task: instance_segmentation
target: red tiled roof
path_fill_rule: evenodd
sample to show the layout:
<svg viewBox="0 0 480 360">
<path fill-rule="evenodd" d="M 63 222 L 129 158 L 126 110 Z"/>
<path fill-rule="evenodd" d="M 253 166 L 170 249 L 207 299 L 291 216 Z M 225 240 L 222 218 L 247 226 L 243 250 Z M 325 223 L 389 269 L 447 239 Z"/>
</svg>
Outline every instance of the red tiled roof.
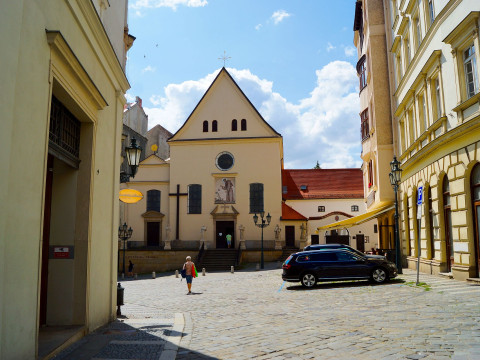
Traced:
<svg viewBox="0 0 480 360">
<path fill-rule="evenodd" d="M 356 198 L 360 199 L 364 197 L 363 188 L 363 175 L 361 169 L 355 169 L 348 168 L 344 169 L 295 169 L 291 170 L 285 169 L 282 171 L 282 197 L 284 200 L 307 199 L 333 199 Z M 302 184 L 308 188 L 304 191 L 301 189 Z M 287 189 L 286 194 L 283 190 L 286 185 Z"/>
<path fill-rule="evenodd" d="M 307 220 L 307 218 L 286 204 L 282 202 L 282 220 Z"/>
</svg>

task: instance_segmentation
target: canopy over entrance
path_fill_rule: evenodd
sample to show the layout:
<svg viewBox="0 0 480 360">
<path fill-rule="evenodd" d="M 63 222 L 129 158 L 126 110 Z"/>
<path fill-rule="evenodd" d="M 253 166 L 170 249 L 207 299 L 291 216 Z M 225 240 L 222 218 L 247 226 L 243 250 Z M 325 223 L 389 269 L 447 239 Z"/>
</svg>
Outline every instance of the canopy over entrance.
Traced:
<svg viewBox="0 0 480 360">
<path fill-rule="evenodd" d="M 392 202 L 381 202 L 375 206 L 369 211 L 365 213 L 358 216 L 347 219 L 330 224 L 322 226 L 317 228 L 317 230 L 331 230 L 347 228 L 353 226 L 358 225 L 365 222 L 377 217 L 382 214 L 395 208 Z"/>
</svg>

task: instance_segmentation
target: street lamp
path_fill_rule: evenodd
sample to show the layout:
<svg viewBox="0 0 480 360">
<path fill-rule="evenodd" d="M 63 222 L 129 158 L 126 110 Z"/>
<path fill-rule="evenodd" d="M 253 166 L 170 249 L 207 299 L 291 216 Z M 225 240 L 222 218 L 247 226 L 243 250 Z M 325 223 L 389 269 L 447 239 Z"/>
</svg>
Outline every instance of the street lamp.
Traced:
<svg viewBox="0 0 480 360">
<path fill-rule="evenodd" d="M 261 219 L 261 223 L 259 224 L 257 223 L 259 218 L 256 213 L 253 217 L 254 222 L 256 226 L 261 228 L 261 269 L 264 269 L 264 257 L 263 236 L 263 229 L 268 226 L 269 226 L 271 221 L 271 217 L 269 213 L 266 217 L 266 219 L 264 218 L 265 212 L 261 210 L 260 215 Z"/>
<path fill-rule="evenodd" d="M 130 166 L 131 172 L 131 177 L 134 178 L 135 174 L 136 174 L 139 163 L 142 150 L 142 149 L 136 142 L 136 138 L 132 137 L 130 146 L 129 147 L 125 147 L 125 151 L 127 159 L 128 165 Z"/>
<path fill-rule="evenodd" d="M 394 214 L 395 222 L 395 260 L 398 273 L 401 274 L 403 273 L 402 268 L 401 251 L 400 247 L 399 230 L 399 224 L 398 217 L 399 219 L 398 208 L 398 203 L 397 194 L 399 185 L 401 181 L 401 174 L 402 170 L 400 167 L 400 163 L 394 155 L 393 161 L 390 163 L 391 171 L 389 174 L 391 184 L 393 187 L 395 195 L 395 216 Z"/>
<path fill-rule="evenodd" d="M 126 242 L 132 235 L 133 231 L 131 227 L 129 229 L 126 223 L 122 224 L 124 225 L 119 226 L 118 231 L 118 238 L 124 241 L 123 252 L 123 274 L 125 274 L 125 258 Z"/>
</svg>

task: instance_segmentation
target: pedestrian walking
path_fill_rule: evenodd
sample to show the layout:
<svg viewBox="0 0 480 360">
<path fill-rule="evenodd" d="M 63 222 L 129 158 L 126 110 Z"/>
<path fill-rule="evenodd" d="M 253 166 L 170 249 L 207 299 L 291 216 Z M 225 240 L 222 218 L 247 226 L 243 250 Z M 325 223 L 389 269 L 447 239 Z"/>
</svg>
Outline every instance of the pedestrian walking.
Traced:
<svg viewBox="0 0 480 360">
<path fill-rule="evenodd" d="M 231 234 L 227 234 L 226 237 L 227 245 L 229 249 L 231 246 L 232 236 Z"/>
<path fill-rule="evenodd" d="M 129 260 L 128 271 L 127 276 L 133 277 L 133 273 L 134 265 L 131 261 L 132 260 Z"/>
<path fill-rule="evenodd" d="M 198 277 L 198 274 L 194 264 L 191 260 L 191 256 L 187 256 L 186 259 L 186 263 L 184 263 L 183 268 L 185 271 L 188 290 L 187 296 L 191 294 L 192 280 L 194 277 Z"/>
</svg>

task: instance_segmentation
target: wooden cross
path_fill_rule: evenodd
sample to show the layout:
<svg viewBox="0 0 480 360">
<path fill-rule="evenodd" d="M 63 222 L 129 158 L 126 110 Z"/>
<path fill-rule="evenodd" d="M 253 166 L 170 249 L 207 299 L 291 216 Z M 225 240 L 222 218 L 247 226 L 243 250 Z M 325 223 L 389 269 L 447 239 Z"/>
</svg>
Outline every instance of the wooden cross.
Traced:
<svg viewBox="0 0 480 360">
<path fill-rule="evenodd" d="M 175 239 L 178 240 L 179 238 L 179 209 L 180 203 L 179 205 L 180 196 L 186 196 L 189 194 L 187 193 L 180 193 L 180 186 L 181 185 L 177 184 L 177 192 L 175 193 L 171 193 L 168 195 L 172 196 L 176 196 L 177 200 L 176 217 L 176 232 Z"/>
<path fill-rule="evenodd" d="M 225 68 L 226 61 L 230 59 L 231 59 L 231 57 L 227 57 L 226 55 L 226 51 L 224 51 L 224 53 L 223 57 L 218 58 L 219 60 L 223 60 L 224 62 L 224 66 Z"/>
</svg>

